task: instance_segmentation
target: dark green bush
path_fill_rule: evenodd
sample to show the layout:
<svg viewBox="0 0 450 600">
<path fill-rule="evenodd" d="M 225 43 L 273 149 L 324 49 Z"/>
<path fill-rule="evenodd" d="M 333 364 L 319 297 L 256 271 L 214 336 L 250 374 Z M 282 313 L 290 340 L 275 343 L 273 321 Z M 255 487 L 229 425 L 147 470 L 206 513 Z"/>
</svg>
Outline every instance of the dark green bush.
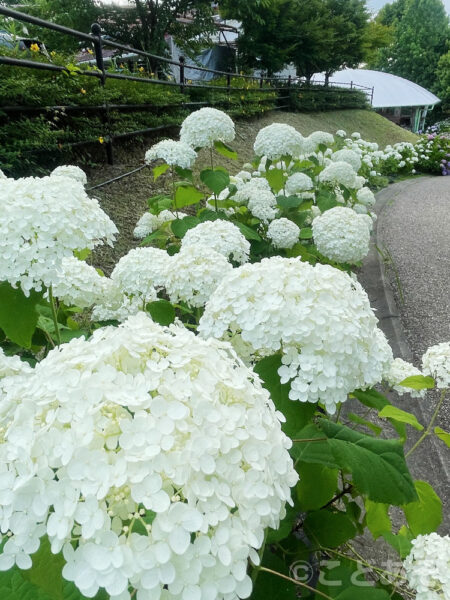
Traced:
<svg viewBox="0 0 450 600">
<path fill-rule="evenodd" d="M 303 85 L 301 86 L 291 86 L 290 96 L 292 109 L 301 112 L 308 112 L 325 111 L 341 109 L 358 109 L 367 108 L 369 104 L 367 95 L 361 90 L 337 88 L 336 87 L 312 86 Z"/>
</svg>

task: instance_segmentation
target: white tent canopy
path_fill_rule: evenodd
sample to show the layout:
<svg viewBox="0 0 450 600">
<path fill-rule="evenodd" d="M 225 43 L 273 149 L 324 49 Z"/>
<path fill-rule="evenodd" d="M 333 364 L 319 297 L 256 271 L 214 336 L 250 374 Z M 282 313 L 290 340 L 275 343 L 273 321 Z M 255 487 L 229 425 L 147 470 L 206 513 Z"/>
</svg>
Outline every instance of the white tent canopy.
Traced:
<svg viewBox="0 0 450 600">
<path fill-rule="evenodd" d="M 330 83 L 336 84 L 343 83 L 347 84 L 351 83 L 370 88 L 374 87 L 374 92 L 372 105 L 375 109 L 379 108 L 396 107 L 422 107 L 426 106 L 430 107 L 440 102 L 440 99 L 426 89 L 410 81 L 398 76 L 379 71 L 360 69 L 345 69 L 333 74 L 330 78 Z M 324 74 L 317 74 L 312 78 L 323 81 Z"/>
</svg>

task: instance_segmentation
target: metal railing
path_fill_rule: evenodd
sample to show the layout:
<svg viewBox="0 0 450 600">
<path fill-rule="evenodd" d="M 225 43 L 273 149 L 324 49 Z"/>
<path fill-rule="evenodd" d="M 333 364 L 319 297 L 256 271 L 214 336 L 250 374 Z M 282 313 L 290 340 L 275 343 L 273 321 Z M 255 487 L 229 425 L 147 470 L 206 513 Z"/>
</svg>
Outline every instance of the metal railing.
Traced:
<svg viewBox="0 0 450 600">
<path fill-rule="evenodd" d="M 229 71 L 222 71 L 189 64 L 188 69 L 211 73 L 225 79 L 226 85 L 199 84 L 185 78 L 185 59 L 181 56 L 178 61 L 157 55 L 102 37 L 99 23 L 92 24 L 91 33 L 85 33 L 20 12 L 0 5 L 0 14 L 13 19 L 74 37 L 79 40 L 92 44 L 95 54 L 96 69 L 85 69 L 81 67 L 76 70 L 77 75 L 97 78 L 104 88 L 108 79 L 131 81 L 143 84 L 166 86 L 172 89 L 177 88 L 183 94 L 190 90 L 222 91 L 230 95 L 236 92 L 240 92 L 250 96 L 253 92 L 278 94 L 276 98 L 259 99 L 258 103 L 282 101 L 289 101 L 274 107 L 278 109 L 289 108 L 292 77 L 265 77 L 263 73 L 256 75 L 236 74 Z M 173 128 L 175 124 L 169 124 L 123 133 L 113 134 L 111 123 L 111 111 L 146 111 L 157 113 L 163 109 L 184 109 L 203 106 L 217 106 L 226 107 L 234 105 L 228 99 L 219 101 L 189 102 L 168 105 L 144 104 L 111 104 L 106 100 L 103 105 L 87 106 L 2 106 L 0 110 L 8 114 L 27 114 L 46 113 L 50 111 L 79 112 L 95 112 L 100 113 L 105 133 L 101 136 L 106 150 L 108 163 L 113 164 L 113 140 L 129 138 Z M 179 81 L 111 72 L 106 70 L 103 57 L 104 45 L 163 64 L 167 64 L 178 69 Z M 74 71 L 62 66 L 51 63 L 0 55 L 0 65 L 43 70 L 61 73 L 73 73 Z M 86 140 L 62 145 L 58 147 L 75 147 L 90 144 L 98 140 Z M 234 87 L 236 80 L 244 82 L 241 87 Z M 248 81 L 253 82 L 254 86 L 244 85 Z"/>
</svg>

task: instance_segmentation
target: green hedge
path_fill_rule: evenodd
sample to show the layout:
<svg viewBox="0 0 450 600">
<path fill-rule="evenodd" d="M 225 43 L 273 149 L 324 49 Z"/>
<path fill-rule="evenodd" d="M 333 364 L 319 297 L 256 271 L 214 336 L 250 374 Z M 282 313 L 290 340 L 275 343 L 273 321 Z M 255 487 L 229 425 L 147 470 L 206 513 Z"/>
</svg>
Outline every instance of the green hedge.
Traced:
<svg viewBox="0 0 450 600">
<path fill-rule="evenodd" d="M 364 92 L 359 90 L 320 86 L 306 86 L 305 85 L 291 87 L 290 95 L 292 109 L 299 112 L 316 112 L 343 109 L 363 109 L 369 107 L 369 100 L 367 96 Z"/>
</svg>

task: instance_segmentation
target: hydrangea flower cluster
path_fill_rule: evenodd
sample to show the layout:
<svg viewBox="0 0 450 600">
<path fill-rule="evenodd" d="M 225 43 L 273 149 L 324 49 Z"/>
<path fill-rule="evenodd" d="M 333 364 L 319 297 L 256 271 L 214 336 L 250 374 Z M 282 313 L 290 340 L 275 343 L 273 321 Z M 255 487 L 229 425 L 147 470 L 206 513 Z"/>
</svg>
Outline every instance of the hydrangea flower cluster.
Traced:
<svg viewBox="0 0 450 600">
<path fill-rule="evenodd" d="M 305 140 L 305 147 L 308 153 L 312 153 L 316 151 L 320 145 L 330 146 L 334 144 L 334 136 L 327 132 L 317 130 L 309 135 Z"/>
<path fill-rule="evenodd" d="M 87 177 L 85 173 L 82 169 L 77 166 L 73 165 L 63 165 L 57 167 L 51 172 L 50 176 L 61 176 L 71 178 L 79 182 L 85 186 L 87 183 Z"/>
<path fill-rule="evenodd" d="M 230 222 L 220 219 L 212 221 L 206 221 L 187 231 L 182 240 L 182 248 L 186 248 L 194 244 L 199 244 L 211 249 L 236 262 L 242 264 L 248 261 L 250 249 L 250 244 L 237 226 Z"/>
<path fill-rule="evenodd" d="M 235 137 L 235 128 L 234 123 L 228 115 L 222 111 L 210 107 L 206 107 L 192 113 L 183 121 L 180 132 L 180 141 L 194 148 L 213 147 L 215 141 L 220 141 L 224 143 L 228 143 L 233 141 Z"/>
<path fill-rule="evenodd" d="M 422 369 L 425 375 L 430 375 L 435 379 L 437 388 L 442 389 L 450 388 L 450 342 L 443 342 L 428 348 L 422 358 Z"/>
<path fill-rule="evenodd" d="M 202 244 L 193 244 L 182 248 L 180 252 L 171 257 L 170 267 L 166 276 L 165 287 L 171 301 L 176 302 L 183 301 L 193 307 L 202 307 L 223 279 L 233 268 L 226 258 L 221 254 Z"/>
<path fill-rule="evenodd" d="M 358 153 L 357 153 L 352 150 L 344 148 L 333 153 L 330 158 L 334 162 L 342 161 L 347 163 L 351 165 L 353 169 L 356 173 L 360 170 L 361 166 L 361 159 Z"/>
<path fill-rule="evenodd" d="M 254 151 L 257 156 L 265 156 L 271 160 L 279 159 L 284 156 L 296 157 L 300 155 L 303 149 L 304 139 L 300 133 L 293 127 L 289 125 L 278 123 L 275 123 L 263 128 L 258 132 L 254 145 Z"/>
<path fill-rule="evenodd" d="M 171 221 L 177 218 L 175 214 L 168 210 L 163 210 L 157 216 L 147 211 L 141 216 L 136 225 L 133 234 L 136 239 L 143 239 L 157 229 L 164 223 Z"/>
<path fill-rule="evenodd" d="M 370 188 L 366 187 L 363 187 L 358 190 L 357 190 L 356 194 L 358 202 L 363 205 L 368 207 L 372 207 L 375 203 L 376 200 L 374 195 Z"/>
<path fill-rule="evenodd" d="M 32 369 L 28 363 L 21 360 L 19 356 L 16 355 L 12 356 L 6 356 L 2 348 L 0 348 L 0 378 L 12 375 L 25 374 L 32 372 Z M 0 385 L 1 387 L 1 380 Z"/>
<path fill-rule="evenodd" d="M 300 233 L 300 228 L 291 220 L 282 217 L 274 220 L 269 224 L 267 231 L 267 236 L 271 241 L 273 246 L 276 248 L 288 249 L 293 247 L 298 242 Z"/>
<path fill-rule="evenodd" d="M 322 402 L 330 413 L 334 412 L 338 403 L 346 400 L 348 393 L 356 389 L 371 386 L 381 381 L 392 360 L 392 352 L 383 334 L 377 327 L 377 320 L 371 308 L 367 295 L 359 284 L 346 274 L 328 265 L 303 263 L 299 258 L 290 259 L 275 257 L 253 264 L 248 264 L 233 270 L 220 284 L 207 302 L 198 329 L 203 337 L 228 338 L 246 360 L 252 362 L 264 356 L 281 353 L 283 366 L 278 371 L 283 383 L 290 382 L 289 398 L 305 402 Z"/>
<path fill-rule="evenodd" d="M 0 202 L 2 209 L 0 216 L 0 251 L 2 258 L 0 269 L 0 281 L 8 281 L 13 285 L 20 285 L 27 296 L 31 289 L 41 290 L 43 286 L 49 287 L 57 276 L 57 270 L 63 258 L 72 255 L 74 250 L 92 249 L 97 245 L 105 242 L 111 245 L 117 232 L 115 225 L 100 207 L 97 200 L 88 197 L 81 183 L 72 178 L 55 176 L 39 178 L 30 177 L 16 180 L 6 179 L 0 188 Z"/>
<path fill-rule="evenodd" d="M 103 587 L 112 600 L 128 600 L 137 593 L 137 598 L 156 598 L 229 600 L 249 597 L 253 585 L 247 571 L 247 559 L 257 562 L 266 527 L 277 528 L 298 477 L 288 452 L 292 442 L 281 432 L 280 416 L 258 378 L 242 364 L 227 344 L 213 340 L 203 341 L 182 327 L 163 328 L 141 313 L 120 326 L 97 329 L 89 340 L 77 339 L 49 353 L 27 376 L 15 375 L 3 378 L 0 455 L 2 494 L 2 531 L 6 538 L 0 559 L 0 569 L 29 568 L 42 536 L 47 535 L 53 552 L 64 552 L 63 578 L 74 582 L 82 594 L 91 598 Z"/>
<path fill-rule="evenodd" d="M 388 384 L 401 396 L 406 393 L 409 393 L 411 397 L 418 398 L 422 398 L 426 395 L 426 390 L 417 390 L 400 385 L 399 384 L 407 378 L 413 376 L 422 375 L 421 371 L 411 364 L 400 358 L 396 358 L 392 362 L 385 378 Z"/>
<path fill-rule="evenodd" d="M 339 161 L 329 163 L 319 174 L 319 181 L 334 186 L 342 185 L 350 189 L 356 187 L 356 174 L 352 166 L 347 162 Z"/>
<path fill-rule="evenodd" d="M 258 195 L 261 191 L 270 192 L 272 191 L 268 182 L 265 178 L 259 176 L 250 179 L 249 181 L 235 181 L 234 184 L 238 187 L 237 191 L 234 196 L 234 200 L 238 202 L 246 203 L 252 198 Z"/>
<path fill-rule="evenodd" d="M 286 182 L 285 186 L 285 190 L 287 195 L 292 195 L 304 192 L 313 189 L 314 185 L 312 179 L 307 175 L 303 173 L 297 172 L 289 176 Z"/>
<path fill-rule="evenodd" d="M 416 600 L 447 600 L 450 596 L 450 538 L 448 535 L 442 537 L 435 533 L 424 535 L 420 535 L 412 541 L 412 549 L 410 553 L 403 563 L 409 585 L 416 593 Z"/>
<path fill-rule="evenodd" d="M 149 247 L 131 249 L 127 254 L 120 259 L 111 274 L 112 281 L 126 294 L 132 296 L 139 296 L 147 302 L 154 297 L 155 291 L 164 288 L 167 274 L 170 268 L 171 257 L 165 250 Z"/>
<path fill-rule="evenodd" d="M 265 224 L 275 218 L 276 214 L 276 197 L 271 191 L 260 189 L 253 192 L 249 199 L 247 206 L 252 215 L 261 220 Z"/>
<path fill-rule="evenodd" d="M 56 276 L 52 283 L 52 292 L 54 296 L 63 302 L 68 306 L 76 306 L 82 308 L 89 307 L 97 303 L 101 302 L 105 295 L 109 295 L 108 278 L 101 276 L 95 268 L 83 261 L 72 256 L 63 258 L 60 265 L 57 270 Z"/>
<path fill-rule="evenodd" d="M 326 211 L 314 220 L 312 224 L 314 242 L 318 250 L 326 257 L 337 262 L 343 262 L 353 264 L 359 262 L 368 254 L 372 221 L 369 216 L 357 214 L 353 209 L 339 206 Z"/>
<path fill-rule="evenodd" d="M 197 153 L 193 150 L 191 146 L 184 142 L 167 139 L 159 142 L 151 147 L 145 154 L 145 162 L 148 164 L 157 159 L 163 159 L 168 165 L 177 166 L 184 169 L 188 169 L 192 167 L 197 157 Z"/>
</svg>

